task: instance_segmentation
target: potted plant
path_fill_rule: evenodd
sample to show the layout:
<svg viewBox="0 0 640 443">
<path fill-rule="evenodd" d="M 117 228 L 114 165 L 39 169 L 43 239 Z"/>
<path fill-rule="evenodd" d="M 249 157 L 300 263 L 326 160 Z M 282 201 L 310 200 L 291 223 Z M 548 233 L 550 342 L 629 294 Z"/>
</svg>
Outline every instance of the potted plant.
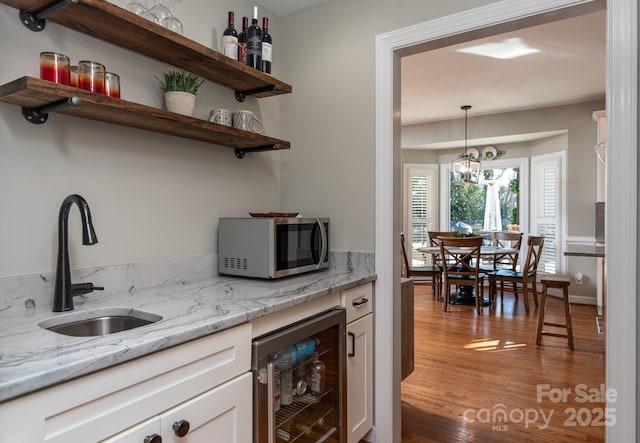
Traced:
<svg viewBox="0 0 640 443">
<path fill-rule="evenodd" d="M 168 111 L 178 113 L 183 115 L 192 116 L 194 111 L 196 96 L 199 87 L 203 84 L 204 80 L 195 74 L 182 70 L 180 71 L 168 71 L 163 73 L 163 78 L 155 77 L 160 83 L 161 87 L 164 92 L 165 106 Z"/>
</svg>

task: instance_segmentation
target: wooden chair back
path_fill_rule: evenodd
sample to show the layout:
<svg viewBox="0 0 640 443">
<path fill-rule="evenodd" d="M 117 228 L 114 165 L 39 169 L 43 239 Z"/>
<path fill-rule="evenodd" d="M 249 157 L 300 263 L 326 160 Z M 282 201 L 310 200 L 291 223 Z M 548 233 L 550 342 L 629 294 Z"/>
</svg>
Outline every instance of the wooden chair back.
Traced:
<svg viewBox="0 0 640 443">
<path fill-rule="evenodd" d="M 403 263 L 401 274 L 402 277 L 409 278 L 410 276 L 410 269 L 408 260 L 405 247 L 405 238 L 403 233 L 400 234 L 401 242 L 401 249 L 402 253 Z"/>
<path fill-rule="evenodd" d="M 494 233 L 493 237 L 495 241 L 495 246 L 513 248 L 518 250 L 518 252 L 513 254 L 496 255 L 494 261 L 494 269 L 497 269 L 498 267 L 516 270 L 519 257 L 519 251 L 521 247 L 523 233 L 512 231 L 500 231 Z"/>
<path fill-rule="evenodd" d="M 521 271 L 523 275 L 529 279 L 533 279 L 534 283 L 537 276 L 537 270 L 539 262 L 541 258 L 544 241 L 544 236 L 529 236 L 527 242 L 528 247 L 526 259 Z"/>
<path fill-rule="evenodd" d="M 458 232 L 456 231 L 428 231 L 428 235 L 430 243 L 430 246 L 439 246 L 438 236 L 439 237 L 455 237 Z"/>
<path fill-rule="evenodd" d="M 443 259 L 443 270 L 445 278 L 453 276 L 469 277 L 478 278 L 480 250 L 482 245 L 482 237 L 440 237 L 439 242 L 440 250 L 440 254 Z"/>
<path fill-rule="evenodd" d="M 462 285 L 473 286 L 476 297 L 476 308 L 478 313 L 482 313 L 483 293 L 483 286 L 484 274 L 479 271 L 480 253 L 483 237 L 456 237 L 440 236 L 439 241 L 440 255 L 442 262 L 444 297 L 443 309 L 446 313 L 448 307 L 451 289 L 451 285 Z"/>
</svg>

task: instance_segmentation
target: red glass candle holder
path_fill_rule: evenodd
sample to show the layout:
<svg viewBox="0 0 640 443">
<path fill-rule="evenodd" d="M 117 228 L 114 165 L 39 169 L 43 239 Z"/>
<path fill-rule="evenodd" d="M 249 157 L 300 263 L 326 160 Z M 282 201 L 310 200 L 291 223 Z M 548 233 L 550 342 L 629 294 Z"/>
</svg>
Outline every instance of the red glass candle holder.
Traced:
<svg viewBox="0 0 640 443">
<path fill-rule="evenodd" d="M 40 78 L 46 80 L 65 85 L 70 85 L 70 60 L 66 55 L 54 52 L 42 52 L 40 55 Z"/>
<path fill-rule="evenodd" d="M 78 62 L 78 87 L 85 90 L 101 94 L 105 94 L 105 66 L 99 63 L 87 60 Z"/>
<path fill-rule="evenodd" d="M 70 80 L 69 85 L 74 87 L 78 87 L 78 66 L 74 65 L 70 66 Z"/>
<path fill-rule="evenodd" d="M 105 95 L 110 97 L 119 98 L 121 97 L 120 92 L 120 80 L 118 75 L 114 73 L 110 72 L 105 72 Z"/>
</svg>

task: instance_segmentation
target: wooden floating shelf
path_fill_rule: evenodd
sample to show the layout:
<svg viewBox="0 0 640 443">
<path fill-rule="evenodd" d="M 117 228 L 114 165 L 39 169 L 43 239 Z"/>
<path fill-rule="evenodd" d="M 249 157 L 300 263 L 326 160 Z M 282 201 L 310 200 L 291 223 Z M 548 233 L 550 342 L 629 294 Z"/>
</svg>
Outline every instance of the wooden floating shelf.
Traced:
<svg viewBox="0 0 640 443">
<path fill-rule="evenodd" d="M 293 92 L 292 86 L 277 79 L 230 58 L 222 54 L 104 0 L 79 0 L 77 4 L 71 4 L 49 15 L 46 19 L 64 26 L 161 61 L 197 74 L 211 81 L 241 92 L 265 89 L 266 91 L 252 94 L 256 97 L 265 97 Z M 37 12 L 54 3 L 50 0 L 0 0 L 4 4 L 33 13 Z"/>
<path fill-rule="evenodd" d="M 69 106 L 55 112 L 59 113 L 177 136 L 230 147 L 248 152 L 291 148 L 289 142 L 247 131 L 221 125 L 200 119 L 181 115 L 157 108 L 126 101 L 31 77 L 26 76 L 0 86 L 0 101 L 29 108 L 35 108 L 73 97 L 79 97 L 82 103 L 76 107 Z"/>
</svg>

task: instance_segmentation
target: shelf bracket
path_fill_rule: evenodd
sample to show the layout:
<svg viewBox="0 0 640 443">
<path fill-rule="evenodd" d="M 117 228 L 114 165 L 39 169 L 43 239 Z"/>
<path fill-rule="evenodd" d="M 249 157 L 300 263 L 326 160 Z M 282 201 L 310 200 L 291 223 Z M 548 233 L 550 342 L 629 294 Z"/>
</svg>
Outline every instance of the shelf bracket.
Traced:
<svg viewBox="0 0 640 443">
<path fill-rule="evenodd" d="M 277 84 L 276 85 L 272 85 L 260 88 L 257 88 L 249 90 L 242 91 L 236 90 L 235 93 L 236 100 L 239 102 L 243 102 L 247 96 L 254 95 L 267 92 L 279 91 L 281 88 L 281 86 Z"/>
<path fill-rule="evenodd" d="M 236 148 L 235 150 L 235 154 L 238 159 L 243 159 L 247 153 L 260 152 L 279 150 L 281 149 L 281 144 L 270 144 L 256 147 L 248 148 L 242 148 L 244 149 Z"/>
<path fill-rule="evenodd" d="M 42 31 L 46 25 L 46 17 L 72 4 L 77 4 L 80 0 L 59 0 L 44 8 L 39 11 L 31 12 L 21 9 L 19 12 L 20 23 L 28 29 L 35 32 Z"/>
<path fill-rule="evenodd" d="M 69 98 L 60 100 L 49 104 L 34 108 L 22 106 L 22 114 L 25 119 L 31 123 L 36 124 L 42 124 L 46 122 L 48 118 L 48 113 L 71 106 L 76 107 L 81 104 L 81 99 L 78 97 L 69 97 Z"/>
</svg>

